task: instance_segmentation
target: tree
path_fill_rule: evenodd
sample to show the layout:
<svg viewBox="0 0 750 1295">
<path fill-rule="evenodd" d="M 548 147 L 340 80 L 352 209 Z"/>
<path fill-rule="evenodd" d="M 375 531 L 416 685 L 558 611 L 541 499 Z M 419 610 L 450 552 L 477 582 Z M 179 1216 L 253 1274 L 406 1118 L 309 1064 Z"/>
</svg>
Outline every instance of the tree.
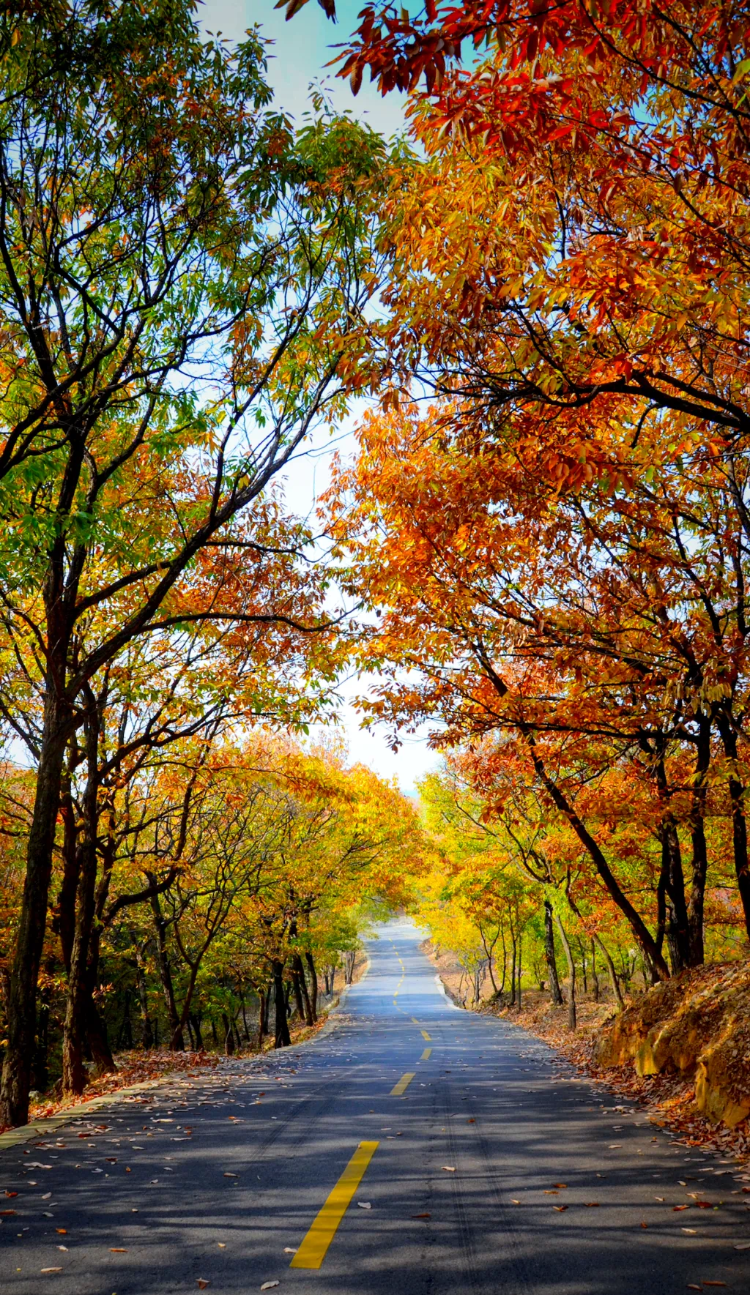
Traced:
<svg viewBox="0 0 750 1295">
<path fill-rule="evenodd" d="M 259 501 L 318 417 L 334 418 L 343 409 L 344 389 L 337 373 L 345 343 L 372 290 L 372 177 L 383 155 L 378 137 L 346 120 L 317 119 L 294 140 L 283 116 L 269 111 L 262 46 L 254 35 L 233 54 L 221 45 L 202 43 L 189 2 L 102 6 L 82 0 L 20 26 L 4 14 L 0 42 L 8 91 L 0 163 L 0 317 L 7 342 L 3 417 L 9 450 L 1 489 L 6 536 L 2 569 L 3 630 L 10 654 L 31 643 L 43 685 L 43 726 L 37 749 L 36 793 L 9 1000 L 9 1039 L 3 1072 L 2 1117 L 15 1124 L 26 1120 L 36 992 L 65 752 L 83 720 L 90 683 L 140 636 L 162 634 L 188 620 L 242 621 L 244 609 L 215 601 L 216 586 L 194 578 L 202 553 L 253 545 L 238 519 Z M 93 619 L 99 634 L 80 638 Z"/>
<path fill-rule="evenodd" d="M 719 866 L 727 847 L 733 852 L 739 895 L 745 897 L 743 720 L 747 682 L 744 607 L 747 556 L 735 539 L 742 524 L 728 476 L 743 467 L 696 443 L 676 457 L 665 449 L 668 425 L 645 431 L 635 453 L 627 427 L 606 424 L 609 472 L 562 492 L 546 470 L 543 448 L 535 438 L 484 447 L 464 441 L 452 407 L 419 415 L 405 406 L 364 421 L 357 464 L 341 471 L 330 498 L 335 532 L 347 555 L 346 580 L 380 618 L 367 631 L 363 659 L 377 660 L 386 675 L 370 715 L 395 725 L 435 718 L 442 724 L 434 739 L 443 746 L 504 732 L 503 745 L 567 820 L 658 974 L 668 972 L 660 947 L 665 936 L 675 970 L 703 959 L 703 903 L 709 864 L 706 821 L 718 813 L 724 824 L 713 842 Z M 644 812 L 661 846 L 661 867 L 654 885 L 656 932 L 651 934 L 607 859 L 597 818 L 609 821 L 613 764 L 619 763 L 648 794 Z M 682 861 L 686 849 L 693 853 L 688 894 Z M 627 456 L 628 483 L 613 486 Z M 729 768 L 725 762 L 727 732 L 733 734 Z"/>
</svg>

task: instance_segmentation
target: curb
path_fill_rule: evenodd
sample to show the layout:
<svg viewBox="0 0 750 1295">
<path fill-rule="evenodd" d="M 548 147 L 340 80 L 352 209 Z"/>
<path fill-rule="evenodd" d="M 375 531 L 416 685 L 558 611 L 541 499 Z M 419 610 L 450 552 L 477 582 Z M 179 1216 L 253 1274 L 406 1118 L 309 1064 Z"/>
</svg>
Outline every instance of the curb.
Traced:
<svg viewBox="0 0 750 1295">
<path fill-rule="evenodd" d="M 0 1135 L 0 1150 L 40 1138 L 62 1126 L 131 1095 L 151 1090 L 172 1079 L 173 1075 L 166 1075 L 158 1079 L 143 1081 L 137 1084 L 115 1090 L 110 1094 L 103 1094 L 77 1106 L 66 1108 L 50 1116 L 38 1118 L 29 1124 L 8 1130 Z"/>
</svg>

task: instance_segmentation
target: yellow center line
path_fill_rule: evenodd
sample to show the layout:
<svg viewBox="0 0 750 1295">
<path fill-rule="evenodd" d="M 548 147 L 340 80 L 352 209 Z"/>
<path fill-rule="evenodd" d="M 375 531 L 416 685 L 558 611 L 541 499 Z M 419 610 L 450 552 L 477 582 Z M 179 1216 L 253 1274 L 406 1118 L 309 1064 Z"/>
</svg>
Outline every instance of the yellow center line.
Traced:
<svg viewBox="0 0 750 1295">
<path fill-rule="evenodd" d="M 401 1096 L 415 1076 L 415 1072 L 406 1072 L 391 1091 L 390 1096 Z"/>
<path fill-rule="evenodd" d="M 419 1025 L 417 1018 L 412 1017 L 411 1019 L 414 1024 Z"/>
<path fill-rule="evenodd" d="M 430 1046 L 423 1051 L 420 1060 L 428 1060 L 431 1055 L 432 1050 Z"/>
<path fill-rule="evenodd" d="M 293 1258 L 289 1267 L 308 1269 L 319 1269 L 336 1232 L 375 1152 L 379 1145 L 379 1141 L 363 1141 L 358 1147 L 310 1228 Z"/>
<path fill-rule="evenodd" d="M 426 1041 L 432 1041 L 430 1036 L 429 1033 L 424 1030 L 420 1031 L 423 1037 Z"/>
</svg>

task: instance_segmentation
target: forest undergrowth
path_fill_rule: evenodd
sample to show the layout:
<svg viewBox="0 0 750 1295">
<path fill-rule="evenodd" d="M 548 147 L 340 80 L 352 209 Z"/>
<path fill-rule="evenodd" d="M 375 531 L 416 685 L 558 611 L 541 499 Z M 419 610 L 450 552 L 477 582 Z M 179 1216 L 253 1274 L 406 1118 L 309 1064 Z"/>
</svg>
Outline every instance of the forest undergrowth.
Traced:
<svg viewBox="0 0 750 1295">
<path fill-rule="evenodd" d="M 191 1079 L 207 1071 L 217 1071 L 240 1062 L 261 1064 L 269 1053 L 274 1053 L 274 1038 L 266 1036 L 260 1048 L 254 1038 L 244 1040 L 245 1046 L 229 1056 L 222 1051 L 190 1050 L 175 1052 L 165 1048 L 128 1049 L 114 1054 L 116 1070 L 99 1075 L 92 1073 L 82 1096 L 47 1093 L 30 1102 L 29 1117 L 30 1123 L 56 1115 L 67 1109 L 77 1108 L 96 1098 L 114 1096 L 137 1085 L 157 1083 L 179 1074 Z M 308 1043 L 314 1039 L 330 1021 L 331 1014 L 337 1009 L 346 985 L 344 968 L 338 968 L 333 976 L 333 992 L 327 1002 L 321 997 L 318 1020 L 310 1027 L 303 1021 L 290 1022 L 291 1046 Z M 368 961 L 364 952 L 358 949 L 351 974 L 351 984 L 355 984 L 364 976 Z"/>
</svg>

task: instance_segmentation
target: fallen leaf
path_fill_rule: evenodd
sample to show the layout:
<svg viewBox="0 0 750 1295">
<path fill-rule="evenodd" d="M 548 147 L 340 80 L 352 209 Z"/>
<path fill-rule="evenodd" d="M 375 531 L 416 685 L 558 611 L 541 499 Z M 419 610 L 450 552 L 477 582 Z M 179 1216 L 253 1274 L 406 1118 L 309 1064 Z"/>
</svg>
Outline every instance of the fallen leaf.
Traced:
<svg viewBox="0 0 750 1295">
<path fill-rule="evenodd" d="M 511 1203 L 512 1203 L 516 1205 L 520 1205 L 522 1201 L 512 1198 L 511 1199 Z"/>
<path fill-rule="evenodd" d="M 5 1194 L 6 1198 L 13 1198 L 18 1196 L 18 1192 L 5 1190 Z"/>
<path fill-rule="evenodd" d="M 236 1178 L 238 1175 L 234 1173 L 228 1172 L 224 1172 L 223 1176 L 229 1178 Z"/>
<path fill-rule="evenodd" d="M 441 1167 L 444 1171 L 451 1172 L 455 1172 L 455 1167 L 445 1165 Z"/>
<path fill-rule="evenodd" d="M 609 1144 L 609 1149 L 620 1149 L 622 1144 Z"/>
<path fill-rule="evenodd" d="M 218 1248 L 226 1248 L 226 1243 L 217 1243 Z"/>
<path fill-rule="evenodd" d="M 682 1204 L 675 1207 L 673 1207 L 673 1212 L 678 1212 L 686 1210 L 690 1207 L 686 1204 Z"/>
<path fill-rule="evenodd" d="M 415 1214 L 410 1217 L 417 1219 L 427 1219 L 431 1218 L 431 1213 L 421 1213 L 419 1214 Z"/>
<path fill-rule="evenodd" d="M 696 1200 L 695 1204 L 698 1208 L 705 1209 L 712 1209 L 713 1207 L 711 1203 L 704 1201 L 700 1200 Z"/>
<path fill-rule="evenodd" d="M 200 1278 L 197 1281 L 198 1288 L 202 1290 L 206 1288 L 210 1285 L 210 1281 L 206 1279 Z"/>
<path fill-rule="evenodd" d="M 287 1254 L 294 1254 L 297 1252 L 296 1249 L 289 1247 L 285 1247 L 284 1249 L 284 1253 Z"/>
<path fill-rule="evenodd" d="M 553 1206 L 553 1209 L 558 1212 L 564 1212 L 569 1208 L 566 1204 L 561 1206 Z"/>
<path fill-rule="evenodd" d="M 59 1235 L 66 1235 L 67 1233 L 67 1229 L 63 1228 L 57 1228 L 56 1231 Z"/>
<path fill-rule="evenodd" d="M 116 1253 L 127 1253 L 127 1250 L 124 1248 L 117 1248 L 111 1247 L 109 1252 Z"/>
<path fill-rule="evenodd" d="M 12 1209 L 9 1209 L 0 1211 L 0 1217 L 8 1217 L 16 1215 L 16 1210 Z"/>
<path fill-rule="evenodd" d="M 41 1273 L 46 1274 L 57 1273 L 62 1271 L 62 1267 L 45 1267 L 40 1270 Z"/>
<path fill-rule="evenodd" d="M 744 1242 L 746 1243 L 735 1244 L 734 1248 L 739 1251 L 744 1251 L 750 1248 L 750 1242 Z"/>
<path fill-rule="evenodd" d="M 599 1207 L 599 1203 L 597 1202 L 587 1202 L 586 1204 L 585 1202 L 585 1207 L 590 1208 Z"/>
<path fill-rule="evenodd" d="M 697 1234 L 696 1229 L 684 1227 L 681 1230 L 684 1234 L 695 1235 Z"/>
<path fill-rule="evenodd" d="M 648 1225 L 647 1222 L 643 1221 L 639 1224 L 642 1229 L 648 1229 Z"/>
<path fill-rule="evenodd" d="M 565 1189 L 567 1188 L 567 1184 L 561 1183 L 556 1183 L 558 1184 L 553 1184 L 553 1188 L 560 1189 Z"/>
<path fill-rule="evenodd" d="M 367 1202 L 358 1201 L 357 1204 L 359 1208 L 367 1209 L 368 1210 L 372 1208 L 371 1203 Z"/>
<path fill-rule="evenodd" d="M 655 1196 L 654 1199 L 659 1202 L 663 1203 L 665 1200 L 665 1198 L 659 1196 Z"/>
<path fill-rule="evenodd" d="M 469 1118 L 467 1121 L 468 1124 L 473 1124 L 476 1122 L 475 1118 Z"/>
<path fill-rule="evenodd" d="M 694 1284 L 688 1283 L 686 1288 L 688 1289 L 700 1291 L 702 1290 L 702 1286 Z"/>
<path fill-rule="evenodd" d="M 543 1191 L 543 1195 L 544 1194 L 556 1195 L 560 1193 L 556 1190 L 546 1189 Z"/>
<path fill-rule="evenodd" d="M 264 1283 L 260 1288 L 261 1291 L 266 1290 L 277 1287 L 280 1284 L 278 1280 L 275 1280 Z"/>
<path fill-rule="evenodd" d="M 726 1287 L 727 1283 L 721 1280 L 704 1280 L 702 1284 L 703 1286 L 712 1287 Z"/>
</svg>

